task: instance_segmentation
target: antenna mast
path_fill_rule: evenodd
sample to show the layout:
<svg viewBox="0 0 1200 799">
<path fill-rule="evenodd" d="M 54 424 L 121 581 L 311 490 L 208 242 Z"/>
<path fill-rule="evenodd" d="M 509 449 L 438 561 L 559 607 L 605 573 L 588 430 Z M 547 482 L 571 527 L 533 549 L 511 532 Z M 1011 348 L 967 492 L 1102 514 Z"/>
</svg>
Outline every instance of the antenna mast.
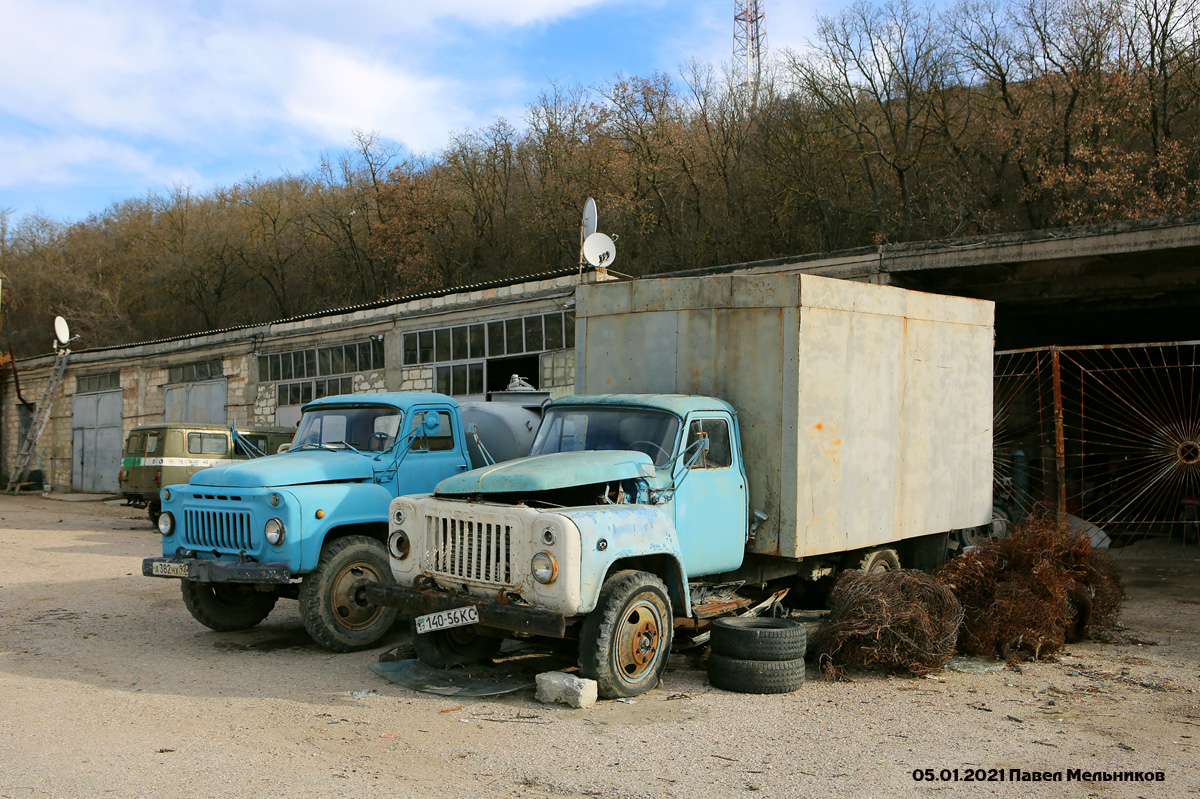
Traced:
<svg viewBox="0 0 1200 799">
<path fill-rule="evenodd" d="M 734 70 L 740 86 L 747 90 L 752 98 L 757 98 L 763 66 L 768 54 L 765 20 L 765 0 L 735 0 L 733 54 Z"/>
</svg>

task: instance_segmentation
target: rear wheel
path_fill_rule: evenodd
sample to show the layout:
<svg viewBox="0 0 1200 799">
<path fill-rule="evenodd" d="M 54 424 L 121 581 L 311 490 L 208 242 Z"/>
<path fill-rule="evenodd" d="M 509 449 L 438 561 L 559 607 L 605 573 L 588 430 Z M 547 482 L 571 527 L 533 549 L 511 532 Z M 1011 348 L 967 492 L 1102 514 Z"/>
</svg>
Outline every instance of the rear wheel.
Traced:
<svg viewBox="0 0 1200 799">
<path fill-rule="evenodd" d="M 276 604 L 277 596 L 273 593 L 258 592 L 253 586 L 244 584 L 195 582 L 187 580 L 181 580 L 181 590 L 185 607 L 196 620 L 210 629 L 221 632 L 231 632 L 252 628 L 266 618 Z"/>
<path fill-rule="evenodd" d="M 867 572 L 881 572 L 900 568 L 900 563 L 897 552 L 890 548 L 877 548 L 864 553 L 858 563 L 857 568 Z"/>
<path fill-rule="evenodd" d="M 393 583 L 386 547 L 379 541 L 363 536 L 348 536 L 329 543 L 322 552 L 317 567 L 303 579 L 299 593 L 300 612 L 307 631 L 316 642 L 328 649 L 338 652 L 350 652 L 374 646 L 388 631 L 396 619 L 397 609 L 369 603 L 361 592 L 367 582 Z"/>
<path fill-rule="evenodd" d="M 475 626 L 465 626 L 435 631 L 424 634 L 417 634 L 414 620 L 412 627 L 412 641 L 415 653 L 420 661 L 435 668 L 445 668 L 457 665 L 469 665 L 492 658 L 498 653 L 502 643 L 502 638 L 481 635 Z"/>
<path fill-rule="evenodd" d="M 636 696 L 657 686 L 666 665 L 672 641 L 673 619 L 671 604 L 664 584 L 656 575 L 639 571 L 621 571 L 609 578 L 601 589 L 596 608 L 588 615 L 580 631 L 580 675 L 596 680 L 600 697 L 613 698 Z"/>
</svg>

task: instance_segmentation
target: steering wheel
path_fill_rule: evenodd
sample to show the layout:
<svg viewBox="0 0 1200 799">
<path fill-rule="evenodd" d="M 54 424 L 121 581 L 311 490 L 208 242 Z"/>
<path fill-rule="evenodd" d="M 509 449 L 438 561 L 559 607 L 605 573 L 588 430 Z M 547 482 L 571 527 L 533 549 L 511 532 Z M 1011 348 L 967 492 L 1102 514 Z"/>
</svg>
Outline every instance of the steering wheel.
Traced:
<svg viewBox="0 0 1200 799">
<path fill-rule="evenodd" d="M 387 449 L 391 436 L 383 432 L 374 432 L 367 438 L 366 447 L 367 451 L 383 451 Z"/>
<path fill-rule="evenodd" d="M 652 441 L 646 440 L 638 440 L 630 443 L 626 448 L 632 449 L 639 444 L 647 444 L 659 450 L 669 461 L 671 454 L 660 445 Z"/>
</svg>

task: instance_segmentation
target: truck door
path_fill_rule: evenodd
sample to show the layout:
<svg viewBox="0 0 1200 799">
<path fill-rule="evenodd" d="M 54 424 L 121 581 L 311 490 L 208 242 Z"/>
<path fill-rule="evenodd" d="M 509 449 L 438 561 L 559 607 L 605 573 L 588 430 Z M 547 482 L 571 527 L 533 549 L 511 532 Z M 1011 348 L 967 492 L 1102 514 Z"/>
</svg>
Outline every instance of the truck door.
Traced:
<svg viewBox="0 0 1200 799">
<path fill-rule="evenodd" d="M 730 418 L 723 414 L 704 415 L 688 417 L 685 446 L 690 446 L 703 434 L 707 435 L 710 450 L 695 462 L 690 473 L 683 476 L 684 458 L 676 464 L 676 482 L 682 478 L 674 498 L 675 522 L 688 575 L 705 575 L 731 570 L 740 566 L 744 556 L 748 515 L 747 485 Z"/>
<path fill-rule="evenodd" d="M 426 409 L 417 408 L 412 415 L 406 430 L 421 430 L 426 413 L 438 413 L 441 428 L 435 436 L 426 436 L 419 433 L 414 437 L 410 451 L 401 463 L 398 476 L 398 495 L 431 492 L 439 481 L 469 468 L 462 431 L 457 421 L 457 415 L 444 408 Z"/>
</svg>

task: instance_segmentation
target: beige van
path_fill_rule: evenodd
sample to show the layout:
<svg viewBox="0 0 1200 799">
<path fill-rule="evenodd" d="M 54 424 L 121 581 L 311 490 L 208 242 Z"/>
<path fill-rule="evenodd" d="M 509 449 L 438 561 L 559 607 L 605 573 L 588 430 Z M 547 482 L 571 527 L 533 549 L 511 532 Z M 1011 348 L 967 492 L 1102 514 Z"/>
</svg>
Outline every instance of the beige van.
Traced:
<svg viewBox="0 0 1200 799">
<path fill-rule="evenodd" d="M 160 512 L 159 492 L 163 486 L 188 482 L 197 471 L 233 460 L 272 454 L 292 441 L 294 430 L 282 427 L 250 426 L 237 428 L 239 438 L 254 448 L 250 449 L 240 444 L 235 446 L 228 427 L 217 425 L 152 424 L 136 426 L 130 433 L 123 449 L 119 483 L 120 491 L 130 504 L 147 507 L 150 520 L 156 523 Z"/>
</svg>

